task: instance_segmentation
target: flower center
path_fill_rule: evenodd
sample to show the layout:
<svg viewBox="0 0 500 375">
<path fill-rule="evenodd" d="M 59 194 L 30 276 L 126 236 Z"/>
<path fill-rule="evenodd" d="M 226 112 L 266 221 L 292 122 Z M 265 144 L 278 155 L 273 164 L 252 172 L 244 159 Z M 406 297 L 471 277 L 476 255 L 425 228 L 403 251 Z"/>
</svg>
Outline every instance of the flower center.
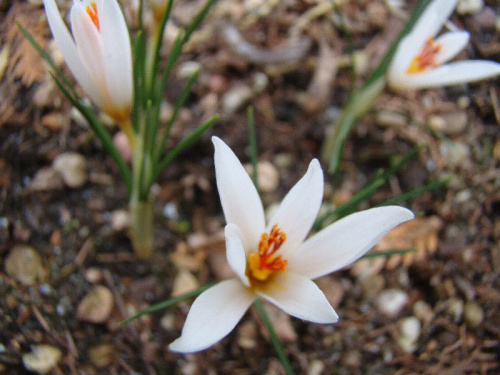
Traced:
<svg viewBox="0 0 500 375">
<path fill-rule="evenodd" d="M 96 4 L 95 1 L 91 1 L 89 5 L 87 5 L 85 9 L 87 13 L 98 30 L 99 30 L 99 21 L 98 17 Z"/>
<path fill-rule="evenodd" d="M 279 229 L 278 225 L 274 225 L 269 233 L 262 233 L 258 248 L 258 252 L 253 252 L 248 255 L 246 274 L 252 282 L 263 282 L 267 280 L 276 272 L 285 270 L 288 263 L 281 255 L 276 255 L 277 252 L 286 239 L 286 234 Z"/>
<path fill-rule="evenodd" d="M 420 73 L 425 70 L 429 67 L 436 67 L 439 65 L 436 60 L 436 56 L 442 48 L 441 44 L 435 44 L 433 38 L 428 38 L 422 49 L 420 53 L 415 56 L 412 60 L 407 70 L 408 74 Z"/>
</svg>

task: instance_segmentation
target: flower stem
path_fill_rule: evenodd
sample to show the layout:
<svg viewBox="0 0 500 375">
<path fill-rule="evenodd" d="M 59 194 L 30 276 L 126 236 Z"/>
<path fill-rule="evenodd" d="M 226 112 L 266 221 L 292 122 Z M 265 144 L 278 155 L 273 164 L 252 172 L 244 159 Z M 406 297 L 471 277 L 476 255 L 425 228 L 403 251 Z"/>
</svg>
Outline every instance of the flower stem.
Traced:
<svg viewBox="0 0 500 375">
<path fill-rule="evenodd" d="M 259 299 L 257 299 L 254 304 L 265 326 L 269 333 L 271 341 L 275 349 L 287 375 L 293 375 L 295 374 L 290 363 L 282 345 L 280 341 L 275 332 L 271 322 L 264 308 L 262 301 Z"/>
<path fill-rule="evenodd" d="M 153 250 L 153 230 L 154 226 L 153 203 L 152 199 L 148 199 L 145 201 L 141 201 L 131 200 L 129 208 L 130 210 L 130 220 L 132 245 L 134 252 L 138 258 L 145 261 L 151 258 Z"/>
<path fill-rule="evenodd" d="M 136 134 L 133 129 L 132 124 L 129 117 L 128 116 L 125 120 L 121 121 L 118 122 L 118 124 L 121 129 L 126 136 L 130 146 L 130 147 L 133 153 L 134 152 L 137 146 L 136 145 Z"/>
</svg>

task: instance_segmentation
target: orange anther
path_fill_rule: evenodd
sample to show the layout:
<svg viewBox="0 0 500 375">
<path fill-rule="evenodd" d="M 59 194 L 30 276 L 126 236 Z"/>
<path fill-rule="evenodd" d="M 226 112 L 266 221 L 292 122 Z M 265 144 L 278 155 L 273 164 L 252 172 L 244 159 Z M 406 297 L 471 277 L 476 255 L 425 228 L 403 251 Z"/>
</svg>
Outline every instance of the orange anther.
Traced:
<svg viewBox="0 0 500 375">
<path fill-rule="evenodd" d="M 286 239 L 286 234 L 279 229 L 278 225 L 274 225 L 272 228 L 270 233 L 262 233 L 258 248 L 258 252 L 250 254 L 247 261 L 247 275 L 253 279 L 260 281 L 266 281 L 275 271 L 283 271 L 286 267 L 288 263 L 281 255 L 275 255 Z"/>
<path fill-rule="evenodd" d="M 97 7 L 95 1 L 93 1 L 86 7 L 86 11 L 89 16 L 96 27 L 99 31 L 99 21 L 97 11 Z"/>
<path fill-rule="evenodd" d="M 435 44 L 432 38 L 428 38 L 422 49 L 420 53 L 415 56 L 412 60 L 407 70 L 407 74 L 419 73 L 425 70 L 429 67 L 436 67 L 439 65 L 436 61 L 436 56 L 442 48 L 441 44 Z"/>
</svg>

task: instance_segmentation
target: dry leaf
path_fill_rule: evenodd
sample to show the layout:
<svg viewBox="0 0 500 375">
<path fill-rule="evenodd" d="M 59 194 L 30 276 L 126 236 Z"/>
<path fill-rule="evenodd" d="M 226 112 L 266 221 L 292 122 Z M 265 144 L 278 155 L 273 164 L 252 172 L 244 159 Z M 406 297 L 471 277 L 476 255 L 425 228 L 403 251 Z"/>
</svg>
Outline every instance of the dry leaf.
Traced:
<svg viewBox="0 0 500 375">
<path fill-rule="evenodd" d="M 0 51 L 0 80 L 2 79 L 5 71 L 8 65 L 8 60 L 10 56 L 10 47 L 7 45 L 3 45 Z"/>
<path fill-rule="evenodd" d="M 378 252 L 400 249 L 417 248 L 417 252 L 411 252 L 404 254 L 397 254 L 386 257 L 378 257 L 357 261 L 351 268 L 351 274 L 362 279 L 368 276 L 377 274 L 383 269 L 393 269 L 402 263 L 403 265 L 408 266 L 416 261 L 420 261 L 436 251 L 438 243 L 438 233 L 442 226 L 442 221 L 436 215 L 428 218 L 416 218 L 400 225 L 389 232 L 375 247 L 373 251 Z"/>
<path fill-rule="evenodd" d="M 418 251 L 408 253 L 401 255 L 394 255 L 387 258 L 386 268 L 391 269 L 395 268 L 402 262 L 405 266 L 409 266 L 414 262 L 424 260 L 426 256 L 435 252 L 438 244 L 438 233 L 442 226 L 442 221 L 436 215 L 428 218 L 416 218 L 410 221 L 404 223 L 389 232 L 375 247 L 375 251 L 384 251 L 396 249 L 402 249 L 415 247 Z"/>
<path fill-rule="evenodd" d="M 25 3 L 15 2 L 11 8 L 8 15 L 3 22 L 2 32 L 6 32 L 6 38 L 11 50 L 11 56 L 7 72 L 12 80 L 20 79 L 25 86 L 31 86 L 34 82 L 42 80 L 45 74 L 45 68 L 42 58 L 28 40 L 24 36 L 19 29 L 15 22 L 16 21 L 29 31 L 36 41 L 43 49 L 47 46 L 50 36 L 43 10 L 39 7 Z"/>
<path fill-rule="evenodd" d="M 2 59 L 8 53 L 7 64 L 0 80 L 0 126 L 6 123 L 23 125 L 28 121 L 29 113 L 33 105 L 30 92 L 25 89 L 38 81 L 42 81 L 45 76 L 45 66 L 42 59 L 34 48 L 23 35 L 17 25 L 16 21 L 27 29 L 44 49 L 51 38 L 43 9 L 40 5 L 34 5 L 27 2 L 14 2 L 0 24 L 0 30 L 2 54 Z"/>
</svg>

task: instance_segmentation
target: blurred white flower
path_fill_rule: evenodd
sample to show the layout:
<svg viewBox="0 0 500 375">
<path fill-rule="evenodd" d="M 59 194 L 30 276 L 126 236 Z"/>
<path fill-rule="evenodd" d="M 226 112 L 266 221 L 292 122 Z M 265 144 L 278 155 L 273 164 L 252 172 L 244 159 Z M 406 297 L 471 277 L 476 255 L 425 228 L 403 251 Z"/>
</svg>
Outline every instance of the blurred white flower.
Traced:
<svg viewBox="0 0 500 375">
<path fill-rule="evenodd" d="M 217 137 L 213 137 L 217 184 L 224 213 L 227 223 L 225 229 L 227 262 L 238 277 L 223 281 L 201 294 L 194 302 L 189 312 L 180 337 L 168 347 L 173 351 L 185 353 L 200 351 L 214 344 L 230 333 L 256 298 L 260 297 L 274 304 L 292 316 L 313 322 L 327 324 L 337 322 L 338 317 L 323 293 L 312 280 L 337 270 L 355 261 L 370 249 L 391 229 L 401 223 L 413 218 L 413 213 L 405 208 L 394 206 L 376 208 L 353 214 L 338 221 L 305 240 L 319 210 L 323 195 L 323 175 L 319 162 L 315 159 L 310 163 L 307 173 L 288 193 L 266 226 L 262 203 L 250 178 L 235 155 L 225 143 Z"/>
<path fill-rule="evenodd" d="M 492 61 L 480 60 L 474 60 L 460 61 L 444 64 L 449 60 L 455 57 L 467 44 L 469 40 L 469 33 L 465 31 L 453 31 L 447 32 L 434 39 L 448 19 L 456 6 L 458 0 L 433 0 L 427 7 L 418 20 L 411 32 L 402 39 L 395 54 L 388 71 L 388 83 L 390 87 L 397 90 L 429 88 L 445 86 L 486 79 L 500 74 L 500 64 Z"/>
<path fill-rule="evenodd" d="M 130 39 L 124 17 L 116 0 L 74 0 L 70 13 L 72 36 L 62 18 L 54 0 L 43 0 L 48 22 L 55 40 L 62 53 L 69 68 L 81 86 L 95 104 L 120 124 L 128 123 L 133 103 L 133 85 L 131 51 Z"/>
</svg>

